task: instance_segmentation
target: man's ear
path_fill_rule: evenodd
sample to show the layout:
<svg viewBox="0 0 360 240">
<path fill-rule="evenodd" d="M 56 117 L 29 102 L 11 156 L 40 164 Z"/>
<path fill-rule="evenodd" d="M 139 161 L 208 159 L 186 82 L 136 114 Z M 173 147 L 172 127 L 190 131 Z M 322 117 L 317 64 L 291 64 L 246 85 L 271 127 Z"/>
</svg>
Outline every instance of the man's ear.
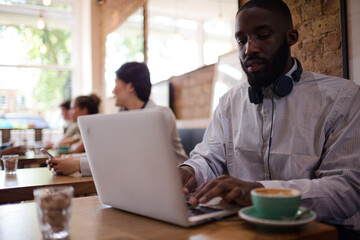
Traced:
<svg viewBox="0 0 360 240">
<path fill-rule="evenodd" d="M 298 31 L 296 29 L 292 28 L 293 29 L 289 29 L 287 32 L 287 39 L 289 46 L 291 46 L 295 44 L 296 43 L 297 43 L 299 35 Z"/>
</svg>

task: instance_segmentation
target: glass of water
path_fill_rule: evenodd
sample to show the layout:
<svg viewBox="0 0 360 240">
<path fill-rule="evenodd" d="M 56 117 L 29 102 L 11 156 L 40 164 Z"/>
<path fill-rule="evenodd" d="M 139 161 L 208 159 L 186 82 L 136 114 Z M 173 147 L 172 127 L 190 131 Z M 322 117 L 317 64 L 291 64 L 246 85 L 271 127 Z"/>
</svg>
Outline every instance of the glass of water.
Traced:
<svg viewBox="0 0 360 240">
<path fill-rule="evenodd" d="M 43 235 L 44 239 L 67 239 L 69 236 L 70 223 L 71 215 L 71 204 L 73 196 L 74 189 L 70 186 L 64 186 L 60 187 L 40 188 L 35 189 L 33 193 L 36 202 L 37 210 L 39 221 L 40 228 Z"/>
</svg>

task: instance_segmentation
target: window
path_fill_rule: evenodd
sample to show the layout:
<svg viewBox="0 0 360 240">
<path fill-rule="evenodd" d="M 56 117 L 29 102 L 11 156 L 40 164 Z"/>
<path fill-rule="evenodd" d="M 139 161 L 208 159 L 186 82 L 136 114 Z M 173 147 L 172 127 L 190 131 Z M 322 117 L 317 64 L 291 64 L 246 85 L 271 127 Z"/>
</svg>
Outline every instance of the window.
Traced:
<svg viewBox="0 0 360 240">
<path fill-rule="evenodd" d="M 144 62 L 143 47 L 143 20 L 142 9 L 140 9 L 132 15 L 115 31 L 107 35 L 106 44 L 105 72 L 106 90 L 106 96 L 112 96 L 112 91 L 115 85 L 115 71 L 123 64 L 130 61 Z"/>
<path fill-rule="evenodd" d="M 204 64 L 212 64 L 218 62 L 218 57 L 233 50 L 233 44 L 235 40 L 232 33 L 232 26 L 229 20 L 222 19 L 216 18 L 217 19 L 212 19 L 205 22 L 203 26 L 204 30 L 205 39 L 204 40 Z"/>
<path fill-rule="evenodd" d="M 59 113 L 58 106 L 63 100 L 71 98 L 72 64 L 72 22 L 73 18 L 72 5 L 57 3 L 47 7 L 42 5 L 41 1 L 11 0 L 0 0 L 0 51 L 2 54 L 0 56 L 0 90 L 7 93 L 8 96 L 6 109 L 2 108 L 2 112 L 9 113 L 41 114 L 52 127 L 57 127 Z M 45 26 L 42 30 L 38 24 L 40 20 L 44 21 Z"/>
<path fill-rule="evenodd" d="M 18 95 L 17 98 L 16 105 L 16 109 L 27 109 L 27 107 L 25 101 L 25 96 L 23 95 Z"/>
<path fill-rule="evenodd" d="M 1 109 L 6 108 L 7 108 L 7 97 L 4 95 L 3 94 L 0 98 L 0 108 L 3 108 Z"/>
<path fill-rule="evenodd" d="M 189 9 L 182 11 L 174 11 L 175 6 L 169 2 L 167 3 L 160 1 L 149 1 L 148 36 L 148 65 L 151 75 L 151 80 L 153 84 L 166 80 L 175 75 L 180 75 L 198 68 L 204 65 L 216 63 L 219 56 L 229 52 L 235 48 L 236 44 L 233 35 L 234 27 L 232 24 L 233 16 L 221 19 L 215 14 L 215 19 L 204 19 L 205 15 L 200 13 L 194 14 L 193 4 L 189 4 Z M 130 61 L 143 61 L 143 9 L 140 9 L 131 16 L 115 31 L 107 36 L 106 47 L 105 72 L 106 86 L 107 97 L 111 96 L 114 87 L 115 71 L 124 63 Z M 235 14 L 237 7 L 237 1 L 226 2 L 227 7 L 234 11 L 230 14 Z M 185 14 L 187 10 L 193 13 Z M 211 5 L 217 5 L 217 3 L 212 2 Z M 176 5 L 181 5 L 179 0 Z"/>
<path fill-rule="evenodd" d="M 152 14 L 149 18 L 148 64 L 151 74 L 152 83 L 156 83 L 169 78 L 175 75 L 180 75 L 198 68 L 201 64 L 199 50 L 201 43 L 198 42 L 197 35 L 199 26 L 196 21 L 189 19 L 168 17 L 158 14 Z"/>
</svg>

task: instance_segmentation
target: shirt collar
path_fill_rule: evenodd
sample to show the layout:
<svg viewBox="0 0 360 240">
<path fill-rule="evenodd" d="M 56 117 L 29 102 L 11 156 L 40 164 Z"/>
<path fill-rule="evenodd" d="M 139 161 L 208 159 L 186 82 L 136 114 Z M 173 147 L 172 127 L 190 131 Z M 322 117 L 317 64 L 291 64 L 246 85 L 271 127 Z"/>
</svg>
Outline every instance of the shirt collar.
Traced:
<svg viewBox="0 0 360 240">
<path fill-rule="evenodd" d="M 291 77 L 291 74 L 295 71 L 296 71 L 298 67 L 297 64 L 296 60 L 293 58 L 292 58 L 294 62 L 293 66 L 292 67 L 285 75 L 289 77 Z"/>
</svg>

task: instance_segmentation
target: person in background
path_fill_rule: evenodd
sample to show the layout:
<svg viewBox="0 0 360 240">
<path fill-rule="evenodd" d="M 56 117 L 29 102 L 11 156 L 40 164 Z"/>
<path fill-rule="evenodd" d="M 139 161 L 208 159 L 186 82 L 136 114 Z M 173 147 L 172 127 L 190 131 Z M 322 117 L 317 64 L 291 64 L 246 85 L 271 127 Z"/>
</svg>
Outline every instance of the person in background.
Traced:
<svg viewBox="0 0 360 240">
<path fill-rule="evenodd" d="M 65 135 L 66 131 L 71 124 L 73 123 L 72 118 L 70 114 L 71 110 L 71 100 L 66 100 L 59 105 L 64 122 L 63 127 L 63 131 Z M 50 149 L 54 147 L 54 143 L 51 141 L 47 141 L 45 145 L 46 148 Z"/>
<path fill-rule="evenodd" d="M 73 122 L 70 114 L 71 104 L 71 100 L 67 100 L 65 101 L 59 105 L 60 109 L 61 109 L 61 113 L 64 120 L 64 124 L 63 129 L 64 127 L 64 133 L 65 133 L 67 129 L 70 125 Z"/>
<path fill-rule="evenodd" d="M 16 147 L 8 145 L 9 144 L 3 144 L 0 148 L 0 156 L 5 155 L 11 155 L 15 154 L 22 155 L 25 153 L 22 149 L 22 146 L 16 146 Z"/>
<path fill-rule="evenodd" d="M 88 96 L 85 95 L 79 96 L 75 99 L 72 107 L 70 111 L 70 114 L 72 118 L 73 122 L 67 129 L 63 137 L 58 144 L 59 146 L 70 145 L 71 152 L 80 153 L 85 151 L 81 138 L 80 132 L 78 127 L 77 120 L 79 116 L 94 114 L 99 113 L 99 107 L 101 100 L 96 94 L 92 94 Z"/>
<path fill-rule="evenodd" d="M 151 91 L 150 73 L 145 63 L 133 62 L 129 62 L 122 65 L 116 72 L 115 86 L 113 90 L 115 98 L 115 105 L 119 107 L 120 112 L 125 111 L 153 108 L 157 108 L 166 113 L 167 119 L 167 123 L 166 127 L 170 128 L 172 146 L 177 159 L 176 164 L 184 162 L 188 157 L 184 150 L 177 132 L 175 116 L 170 108 L 166 107 L 158 106 L 151 100 L 149 98 Z M 55 158 L 49 161 L 52 166 L 51 168 L 55 170 L 57 174 L 70 174 L 79 170 L 83 176 L 91 175 L 91 173 L 85 153 L 83 156 L 60 158 Z"/>
<path fill-rule="evenodd" d="M 248 78 L 248 82 L 236 86 L 221 98 L 202 141 L 192 152 L 189 160 L 179 167 L 185 194 L 195 191 L 189 200 L 194 205 L 206 203 L 215 197 L 222 197 L 222 203 L 234 202 L 244 206 L 251 205 L 250 191 L 255 188 L 295 188 L 302 192 L 301 205 L 309 207 L 315 204 L 314 209 L 317 215 L 317 220 L 336 225 L 339 230 L 339 239 L 357 239 L 360 229 L 360 88 L 352 81 L 336 77 L 323 75 L 302 70 L 300 62 L 291 56 L 290 47 L 298 41 L 298 31 L 293 28 L 290 10 L 282 0 L 250 0 L 242 6 L 236 15 L 235 36 L 238 46 L 240 63 Z"/>
</svg>

